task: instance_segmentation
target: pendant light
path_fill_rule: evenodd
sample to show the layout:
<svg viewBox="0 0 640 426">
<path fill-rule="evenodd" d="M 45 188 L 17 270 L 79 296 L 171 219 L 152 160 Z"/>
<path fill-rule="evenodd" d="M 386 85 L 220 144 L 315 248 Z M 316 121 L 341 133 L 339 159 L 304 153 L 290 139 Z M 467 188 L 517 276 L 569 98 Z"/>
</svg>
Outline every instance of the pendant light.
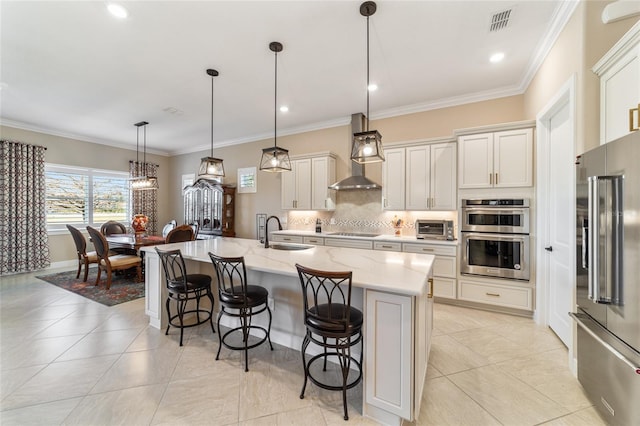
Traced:
<svg viewBox="0 0 640 426">
<path fill-rule="evenodd" d="M 260 164 L 260 171 L 277 172 L 291 171 L 291 165 L 288 150 L 277 146 L 277 54 L 283 50 L 283 45 L 278 42 L 271 42 L 269 45 L 270 50 L 275 53 L 275 82 L 274 111 L 274 147 L 264 148 Z"/>
<path fill-rule="evenodd" d="M 369 163 L 381 162 L 385 160 L 382 148 L 382 138 L 380 134 L 377 130 L 369 130 L 369 87 L 370 83 L 369 78 L 369 17 L 375 13 L 377 8 L 375 2 L 371 1 L 366 1 L 360 5 L 360 14 L 366 17 L 367 23 L 367 30 L 366 34 L 367 46 L 367 106 L 366 104 L 367 113 L 365 119 L 365 128 L 363 132 L 354 133 L 351 156 L 351 160 L 360 164 Z"/>
<path fill-rule="evenodd" d="M 136 149 L 136 173 L 139 174 L 141 169 L 143 174 L 140 176 L 135 177 L 131 179 L 131 189 L 136 191 L 143 190 L 159 189 L 157 178 L 155 177 L 146 175 L 146 127 L 149 123 L 145 121 L 142 121 L 134 124 L 137 128 Z M 143 162 L 139 163 L 139 139 L 140 127 L 143 127 L 144 151 Z"/>
<path fill-rule="evenodd" d="M 219 180 L 225 176 L 223 164 L 223 160 L 218 158 L 213 157 L 213 143 L 214 121 L 214 105 L 213 101 L 214 95 L 214 77 L 219 75 L 218 71 L 213 69 L 207 69 L 206 72 L 211 78 L 211 147 L 210 156 L 201 158 L 198 174 L 198 178 L 213 180 Z"/>
</svg>

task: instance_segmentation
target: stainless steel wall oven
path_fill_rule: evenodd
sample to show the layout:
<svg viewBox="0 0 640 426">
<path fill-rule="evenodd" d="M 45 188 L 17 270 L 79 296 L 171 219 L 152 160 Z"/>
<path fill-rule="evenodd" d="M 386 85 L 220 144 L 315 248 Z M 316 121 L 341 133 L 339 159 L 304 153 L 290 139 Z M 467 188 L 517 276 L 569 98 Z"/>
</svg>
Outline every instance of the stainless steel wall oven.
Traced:
<svg viewBox="0 0 640 426">
<path fill-rule="evenodd" d="M 461 241 L 463 250 L 461 266 L 461 273 L 467 275 L 477 275 L 509 279 L 530 280 L 529 199 L 498 199 L 496 200 L 462 200 L 462 224 Z"/>
</svg>

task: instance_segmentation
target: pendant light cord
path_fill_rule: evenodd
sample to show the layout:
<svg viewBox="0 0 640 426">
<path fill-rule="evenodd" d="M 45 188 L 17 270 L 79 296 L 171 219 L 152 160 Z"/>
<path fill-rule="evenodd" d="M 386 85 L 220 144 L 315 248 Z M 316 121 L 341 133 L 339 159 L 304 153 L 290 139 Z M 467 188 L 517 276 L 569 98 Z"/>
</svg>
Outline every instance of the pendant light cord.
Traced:
<svg viewBox="0 0 640 426">
<path fill-rule="evenodd" d="M 367 103 L 366 107 L 367 111 L 366 120 L 366 127 L 365 131 L 369 132 L 369 77 L 370 79 L 369 72 L 369 68 L 370 70 L 369 63 L 369 16 L 366 17 L 367 21 L 367 35 L 366 39 L 367 49 L 367 85 L 366 89 L 367 97 Z"/>
<path fill-rule="evenodd" d="M 274 100 L 274 147 L 277 147 L 277 75 L 278 71 L 277 62 L 277 51 L 275 51 L 275 69 Z"/>
<path fill-rule="evenodd" d="M 211 157 L 213 157 L 213 141 L 214 129 L 213 131 L 214 123 L 214 76 L 211 76 L 211 138 L 210 136 L 211 142 Z"/>
</svg>

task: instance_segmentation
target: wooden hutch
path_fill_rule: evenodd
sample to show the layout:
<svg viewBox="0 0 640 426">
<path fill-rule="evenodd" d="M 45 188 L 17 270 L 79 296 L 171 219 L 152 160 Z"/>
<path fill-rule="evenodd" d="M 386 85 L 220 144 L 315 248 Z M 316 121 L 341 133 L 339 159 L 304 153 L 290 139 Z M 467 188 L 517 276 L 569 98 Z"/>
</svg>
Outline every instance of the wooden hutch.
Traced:
<svg viewBox="0 0 640 426">
<path fill-rule="evenodd" d="M 201 239 L 211 238 L 215 236 L 235 237 L 235 225 L 234 221 L 235 213 L 235 193 L 236 189 L 235 185 L 225 185 L 215 181 L 202 179 L 198 179 L 193 185 L 188 186 L 183 189 L 184 207 L 184 223 L 189 224 L 195 223 L 198 224 L 198 238 Z"/>
</svg>

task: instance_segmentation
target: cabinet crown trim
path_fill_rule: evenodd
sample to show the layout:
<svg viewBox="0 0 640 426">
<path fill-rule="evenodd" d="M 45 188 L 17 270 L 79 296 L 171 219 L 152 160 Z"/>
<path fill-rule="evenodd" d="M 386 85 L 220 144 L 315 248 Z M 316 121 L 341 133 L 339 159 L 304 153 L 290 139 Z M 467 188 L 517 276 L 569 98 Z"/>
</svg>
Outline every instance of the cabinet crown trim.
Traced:
<svg viewBox="0 0 640 426">
<path fill-rule="evenodd" d="M 338 156 L 334 153 L 329 151 L 325 151 L 323 152 L 319 152 L 302 154 L 292 155 L 290 157 L 291 160 L 295 160 L 306 159 L 310 158 L 327 157 L 335 158 Z"/>
<path fill-rule="evenodd" d="M 456 139 L 453 137 L 439 137 L 437 138 L 421 139 L 404 141 L 386 142 L 384 144 L 384 149 L 391 148 L 399 148 L 413 146 L 429 145 L 441 143 L 449 143 L 456 142 Z"/>
<path fill-rule="evenodd" d="M 503 131 L 523 129 L 524 128 L 536 128 L 536 120 L 525 120 L 516 122 L 495 124 L 470 128 L 458 129 L 453 132 L 456 137 L 467 135 L 486 133 Z"/>
<path fill-rule="evenodd" d="M 596 75 L 601 76 L 623 56 L 625 55 L 635 47 L 640 40 L 640 20 L 635 25 L 631 27 L 629 31 L 623 35 L 605 55 L 593 66 L 592 70 Z"/>
</svg>

